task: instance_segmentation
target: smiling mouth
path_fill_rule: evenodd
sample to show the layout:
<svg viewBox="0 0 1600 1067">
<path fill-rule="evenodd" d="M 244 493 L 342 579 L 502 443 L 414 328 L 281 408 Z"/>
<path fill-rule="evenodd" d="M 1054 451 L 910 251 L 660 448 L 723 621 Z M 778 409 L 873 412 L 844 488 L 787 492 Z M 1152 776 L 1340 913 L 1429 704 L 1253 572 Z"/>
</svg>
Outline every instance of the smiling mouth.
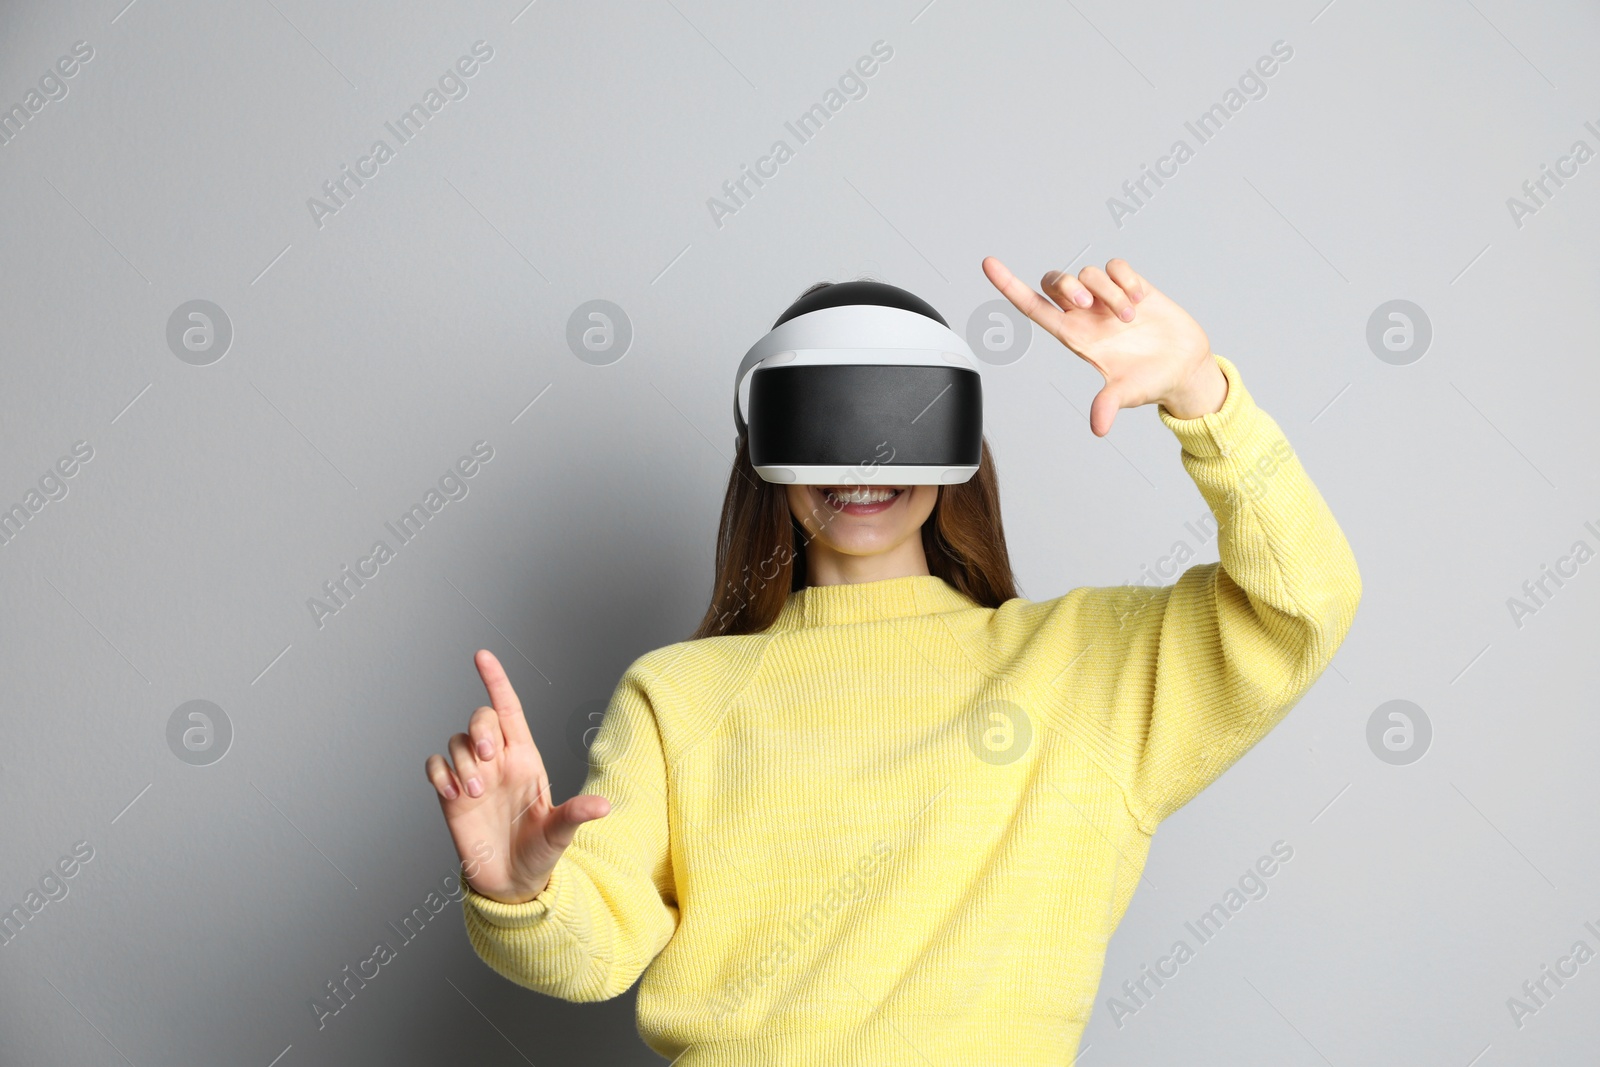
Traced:
<svg viewBox="0 0 1600 1067">
<path fill-rule="evenodd" d="M 818 488 L 828 505 L 835 510 L 854 515 L 873 514 L 891 507 L 905 491 L 903 487 L 826 486 Z"/>
</svg>

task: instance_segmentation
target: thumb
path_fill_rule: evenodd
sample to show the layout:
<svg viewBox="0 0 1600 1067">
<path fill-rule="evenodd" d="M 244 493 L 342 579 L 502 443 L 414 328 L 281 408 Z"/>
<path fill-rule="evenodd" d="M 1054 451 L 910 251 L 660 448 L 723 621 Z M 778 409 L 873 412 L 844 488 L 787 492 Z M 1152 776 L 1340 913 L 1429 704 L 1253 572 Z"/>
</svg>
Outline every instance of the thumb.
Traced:
<svg viewBox="0 0 1600 1067">
<path fill-rule="evenodd" d="M 1108 382 L 1095 397 L 1091 405 L 1089 419 L 1091 431 L 1097 436 L 1102 437 L 1108 433 L 1119 410 L 1124 406 L 1122 392 L 1118 383 Z"/>
<path fill-rule="evenodd" d="M 596 794 L 581 794 L 550 810 L 544 830 L 544 836 L 551 847 L 563 851 L 571 844 L 577 828 L 584 823 L 606 816 L 611 810 L 610 800 Z"/>
</svg>

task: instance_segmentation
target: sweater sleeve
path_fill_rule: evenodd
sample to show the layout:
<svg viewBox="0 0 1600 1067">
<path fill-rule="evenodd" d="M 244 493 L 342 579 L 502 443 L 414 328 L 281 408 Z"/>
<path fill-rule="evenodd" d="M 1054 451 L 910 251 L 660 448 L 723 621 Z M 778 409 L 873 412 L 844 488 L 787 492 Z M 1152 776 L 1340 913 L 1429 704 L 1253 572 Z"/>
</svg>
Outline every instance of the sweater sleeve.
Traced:
<svg viewBox="0 0 1600 1067">
<path fill-rule="evenodd" d="M 606 816 L 580 825 L 569 848 L 561 855 L 545 889 L 531 901 L 508 905 L 477 893 L 463 882 L 465 922 L 471 946 L 494 971 L 523 986 L 568 1001 L 592 1003 L 625 993 L 666 945 L 677 927 L 678 911 L 669 849 L 666 769 L 658 723 L 643 677 L 634 666 L 621 679 L 595 736 L 583 793 L 605 795 L 613 807 Z"/>
<path fill-rule="evenodd" d="M 1178 419 L 1159 406 L 1157 413 L 1181 444 L 1181 461 L 1216 518 L 1219 562 L 1190 567 L 1172 586 L 1140 590 L 1131 600 L 1123 588 L 1115 625 L 1124 658 L 1109 725 L 1127 772 L 1128 807 L 1146 833 L 1197 795 L 1284 718 L 1325 669 L 1352 624 L 1361 593 L 1361 579 L 1349 543 L 1276 422 L 1255 404 L 1231 361 L 1213 353 L 1229 384 L 1221 410 L 1192 419 Z"/>
</svg>

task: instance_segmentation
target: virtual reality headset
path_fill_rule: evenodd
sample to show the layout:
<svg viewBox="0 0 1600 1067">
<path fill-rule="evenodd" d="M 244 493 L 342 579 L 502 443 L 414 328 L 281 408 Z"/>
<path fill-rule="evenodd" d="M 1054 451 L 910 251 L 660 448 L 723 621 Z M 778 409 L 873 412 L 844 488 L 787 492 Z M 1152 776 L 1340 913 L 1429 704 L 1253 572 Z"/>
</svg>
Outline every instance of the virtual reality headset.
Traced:
<svg viewBox="0 0 1600 1067">
<path fill-rule="evenodd" d="M 798 299 L 745 355 L 736 373 L 734 415 L 739 434 L 747 437 L 750 459 L 759 476 L 768 482 L 819 485 L 888 485 L 953 484 L 968 481 L 978 469 L 982 445 L 982 390 L 978 362 L 965 340 L 955 333 L 933 307 L 907 291 L 881 282 L 853 281 L 827 285 Z"/>
</svg>

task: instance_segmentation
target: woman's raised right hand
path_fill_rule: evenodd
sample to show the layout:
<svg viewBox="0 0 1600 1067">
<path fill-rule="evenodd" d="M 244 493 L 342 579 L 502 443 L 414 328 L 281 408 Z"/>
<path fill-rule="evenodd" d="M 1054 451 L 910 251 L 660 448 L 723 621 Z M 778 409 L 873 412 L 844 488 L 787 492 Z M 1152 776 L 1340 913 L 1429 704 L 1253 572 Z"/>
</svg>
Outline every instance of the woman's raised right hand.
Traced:
<svg viewBox="0 0 1600 1067">
<path fill-rule="evenodd" d="M 473 713 L 466 733 L 456 733 L 448 742 L 450 761 L 437 754 L 429 755 L 425 765 L 471 887 L 482 895 L 510 904 L 530 901 L 546 888 L 551 871 L 582 823 L 608 815 L 611 802 L 601 795 L 580 794 L 555 807 L 551 805 L 548 775 L 530 733 L 521 705 L 500 662 L 489 650 L 478 650 L 474 660 L 492 705 L 480 707 Z"/>
</svg>

